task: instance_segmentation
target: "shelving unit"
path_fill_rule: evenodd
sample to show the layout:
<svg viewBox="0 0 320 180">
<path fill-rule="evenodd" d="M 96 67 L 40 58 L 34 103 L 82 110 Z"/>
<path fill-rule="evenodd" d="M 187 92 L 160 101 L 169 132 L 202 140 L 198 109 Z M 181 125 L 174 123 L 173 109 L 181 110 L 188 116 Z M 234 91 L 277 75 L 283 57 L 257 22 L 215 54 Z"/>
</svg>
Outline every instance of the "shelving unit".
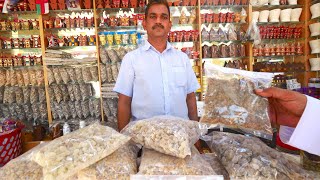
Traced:
<svg viewBox="0 0 320 180">
<path fill-rule="evenodd" d="M 320 1 L 316 0 L 309 2 L 298 0 L 298 5 L 276 5 L 253 6 L 249 4 L 243 5 L 220 5 L 216 6 L 208 5 L 200 5 L 203 1 L 197 0 L 196 6 L 182 6 L 182 2 L 177 6 L 171 6 L 170 8 L 173 25 L 171 31 L 188 31 L 197 30 L 199 34 L 196 41 L 189 40 L 181 42 L 171 42 L 173 46 L 188 53 L 192 65 L 202 89 L 197 90 L 198 99 L 201 100 L 204 93 L 204 83 L 203 68 L 206 63 L 213 63 L 223 66 L 230 61 L 240 60 L 248 70 L 252 71 L 257 59 L 261 62 L 301 63 L 305 64 L 305 71 L 296 71 L 295 76 L 302 85 L 307 85 L 310 77 L 317 77 L 316 72 L 311 72 L 309 63 L 307 59 L 319 57 L 319 54 L 311 54 L 310 48 L 308 44 L 309 40 L 319 39 L 320 35 L 311 37 L 308 29 L 308 25 L 316 22 L 320 22 L 320 17 L 310 19 L 311 15 L 309 9 L 310 6 Z M 78 58 L 82 57 L 85 51 L 91 53 L 90 57 L 96 57 L 96 63 L 88 63 L 98 68 L 98 78 L 97 85 L 100 91 L 101 119 L 107 121 L 116 118 L 113 113 L 109 115 L 105 106 L 116 106 L 116 94 L 111 92 L 115 82 L 114 78 L 106 81 L 104 71 L 107 72 L 106 68 L 115 68 L 115 63 L 119 69 L 121 59 L 120 58 L 115 62 L 109 59 L 107 63 L 101 58 L 101 54 L 105 51 L 113 49 L 118 53 L 122 53 L 124 48 L 126 52 L 137 48 L 137 37 L 143 35 L 140 26 L 138 29 L 138 19 L 144 17 L 144 7 L 138 6 L 148 2 L 138 1 L 135 8 L 100 8 L 105 6 L 104 2 L 102 3 L 97 1 L 93 1 L 91 9 L 69 10 L 50 10 L 49 14 L 45 15 L 36 15 L 34 11 L 14 12 L 13 15 L 6 15 L 0 18 L 0 20 L 5 18 L 14 19 L 26 19 L 37 20 L 39 23 L 39 29 L 23 30 L 0 30 L 1 36 L 16 38 L 25 38 L 24 34 L 31 35 L 40 35 L 40 41 L 41 47 L 18 49 L 13 48 L 9 49 L 0 49 L 0 54 L 12 54 L 12 57 L 26 56 L 30 54 L 33 56 L 44 56 L 47 49 L 60 50 L 71 53 Z M 289 39 L 261 39 L 262 44 L 299 43 L 303 44 L 303 49 L 304 53 L 300 55 L 253 56 L 253 41 L 245 39 L 229 40 L 205 40 L 201 35 L 204 27 L 217 30 L 221 28 L 227 31 L 229 26 L 234 26 L 236 30 L 241 29 L 246 32 L 253 16 L 253 12 L 257 11 L 279 9 L 286 9 L 288 8 L 302 8 L 302 13 L 299 22 L 275 22 L 257 23 L 258 26 L 279 26 L 302 27 L 301 37 L 297 38 L 292 37 Z M 229 45 L 231 44 L 242 44 L 245 48 L 245 56 L 235 57 L 204 58 L 203 45 Z M 48 47 L 48 41 L 47 36 L 54 35 L 61 38 L 70 36 L 83 35 L 91 36 L 95 38 L 94 44 L 89 45 L 89 43 L 83 46 L 62 46 Z M 51 17 L 72 15 L 70 14 L 92 14 L 91 24 L 79 27 L 55 27 L 54 21 Z M 211 22 L 207 22 L 205 14 L 236 12 L 241 13 L 243 8 L 246 12 L 246 22 L 236 21 L 225 21 L 221 22 L 212 16 Z M 47 65 L 45 60 L 43 60 L 43 65 L 37 65 L 32 67 L 43 67 L 44 84 L 46 95 L 46 104 L 49 124 L 53 123 L 52 113 L 50 99 L 50 86 L 48 80 L 48 67 L 53 67 Z M 116 24 L 110 25 L 110 18 L 120 14 L 128 16 L 128 20 L 129 24 L 123 25 L 119 20 Z M 180 19 L 181 11 L 186 11 L 186 18 L 189 19 L 192 15 L 194 19 L 193 23 L 179 23 Z M 130 39 L 128 43 L 116 42 L 115 34 L 119 35 L 123 37 L 122 33 Z M 0 69 L 21 69 L 30 67 L 18 66 L 16 67 L 1 67 Z M 107 97 L 111 98 L 110 102 L 103 101 Z M 112 34 L 112 44 L 109 42 Z"/>
</svg>

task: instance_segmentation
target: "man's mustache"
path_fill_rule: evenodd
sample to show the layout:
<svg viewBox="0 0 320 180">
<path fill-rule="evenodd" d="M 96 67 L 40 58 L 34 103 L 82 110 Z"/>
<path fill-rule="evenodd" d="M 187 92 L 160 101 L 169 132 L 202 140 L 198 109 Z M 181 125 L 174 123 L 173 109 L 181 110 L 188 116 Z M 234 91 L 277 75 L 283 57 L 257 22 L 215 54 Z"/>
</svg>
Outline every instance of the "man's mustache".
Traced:
<svg viewBox="0 0 320 180">
<path fill-rule="evenodd" d="M 160 24 L 157 24 L 152 27 L 153 30 L 158 27 L 164 29 L 164 26 Z"/>
</svg>

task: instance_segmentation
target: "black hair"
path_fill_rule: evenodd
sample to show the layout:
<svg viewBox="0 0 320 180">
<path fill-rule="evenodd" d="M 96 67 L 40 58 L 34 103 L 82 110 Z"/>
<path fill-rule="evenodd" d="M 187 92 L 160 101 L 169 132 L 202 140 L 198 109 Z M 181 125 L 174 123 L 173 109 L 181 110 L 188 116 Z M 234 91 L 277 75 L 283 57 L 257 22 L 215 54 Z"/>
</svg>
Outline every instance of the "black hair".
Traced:
<svg viewBox="0 0 320 180">
<path fill-rule="evenodd" d="M 150 0 L 146 7 L 145 12 L 145 18 L 147 18 L 148 13 L 151 6 L 156 5 L 156 4 L 165 5 L 168 11 L 169 15 L 170 18 L 170 10 L 167 0 Z"/>
</svg>

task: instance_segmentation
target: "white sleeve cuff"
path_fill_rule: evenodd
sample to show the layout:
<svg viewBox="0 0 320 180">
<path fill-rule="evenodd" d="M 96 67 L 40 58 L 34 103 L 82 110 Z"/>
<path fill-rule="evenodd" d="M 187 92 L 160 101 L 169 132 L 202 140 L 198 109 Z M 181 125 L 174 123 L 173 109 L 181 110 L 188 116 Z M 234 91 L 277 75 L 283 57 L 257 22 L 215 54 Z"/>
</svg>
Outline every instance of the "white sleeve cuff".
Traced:
<svg viewBox="0 0 320 180">
<path fill-rule="evenodd" d="M 279 134 L 282 141 L 287 144 L 303 150 L 316 155 L 320 155 L 320 120 L 319 115 L 320 105 L 320 101 L 317 99 L 307 96 L 307 103 L 306 107 L 296 128 L 293 128 L 285 126 L 280 126 L 280 130 Z"/>
</svg>

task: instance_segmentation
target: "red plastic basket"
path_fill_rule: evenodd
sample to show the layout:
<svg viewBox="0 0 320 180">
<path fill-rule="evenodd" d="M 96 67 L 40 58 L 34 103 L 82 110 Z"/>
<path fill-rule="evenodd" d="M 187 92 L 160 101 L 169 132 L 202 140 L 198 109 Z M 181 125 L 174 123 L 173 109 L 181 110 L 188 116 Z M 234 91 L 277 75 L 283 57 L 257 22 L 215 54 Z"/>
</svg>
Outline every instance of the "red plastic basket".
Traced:
<svg viewBox="0 0 320 180">
<path fill-rule="evenodd" d="M 13 130 L 10 132 L 0 135 L 0 167 L 4 166 L 6 163 L 20 155 L 22 149 L 21 130 L 23 128 L 18 128 L 14 130 Z"/>
</svg>

